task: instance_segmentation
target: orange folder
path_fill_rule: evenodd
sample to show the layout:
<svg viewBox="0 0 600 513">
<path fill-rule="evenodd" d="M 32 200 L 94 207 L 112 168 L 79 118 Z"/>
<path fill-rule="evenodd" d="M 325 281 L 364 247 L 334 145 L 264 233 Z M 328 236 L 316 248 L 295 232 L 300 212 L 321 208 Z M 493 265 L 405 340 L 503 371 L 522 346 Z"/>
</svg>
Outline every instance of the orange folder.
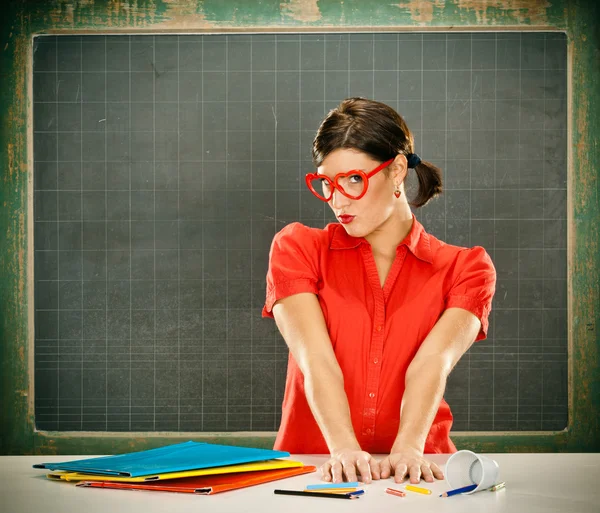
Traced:
<svg viewBox="0 0 600 513">
<path fill-rule="evenodd" d="M 303 467 L 225 474 L 183 478 L 166 481 L 158 481 L 139 483 L 130 483 L 103 481 L 84 481 L 77 484 L 77 486 L 88 487 L 116 489 L 143 490 L 188 493 L 193 493 L 203 495 L 210 495 L 231 490 L 243 488 L 304 474 L 311 473 L 316 470 L 316 466 L 303 466 Z"/>
</svg>

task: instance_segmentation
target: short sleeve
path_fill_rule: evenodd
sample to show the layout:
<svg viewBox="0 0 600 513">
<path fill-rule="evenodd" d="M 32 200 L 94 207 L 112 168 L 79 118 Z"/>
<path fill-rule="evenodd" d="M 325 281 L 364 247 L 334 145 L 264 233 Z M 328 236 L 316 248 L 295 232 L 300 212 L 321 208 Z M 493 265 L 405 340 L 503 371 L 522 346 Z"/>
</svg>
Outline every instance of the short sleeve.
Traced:
<svg viewBox="0 0 600 513">
<path fill-rule="evenodd" d="M 269 267 L 267 275 L 266 301 L 262 313 L 262 317 L 273 317 L 272 309 L 275 302 L 286 297 L 303 292 L 318 294 L 320 242 L 320 231 L 303 225 L 299 222 L 288 225 L 275 235 L 271 247 L 269 257 Z"/>
<path fill-rule="evenodd" d="M 481 321 L 481 327 L 475 341 L 486 339 L 489 323 L 489 316 L 496 283 L 496 272 L 491 259 L 483 247 L 477 246 L 459 252 L 454 270 L 455 279 L 446 297 L 445 304 L 446 309 L 453 307 L 462 308 L 471 312 Z"/>
</svg>

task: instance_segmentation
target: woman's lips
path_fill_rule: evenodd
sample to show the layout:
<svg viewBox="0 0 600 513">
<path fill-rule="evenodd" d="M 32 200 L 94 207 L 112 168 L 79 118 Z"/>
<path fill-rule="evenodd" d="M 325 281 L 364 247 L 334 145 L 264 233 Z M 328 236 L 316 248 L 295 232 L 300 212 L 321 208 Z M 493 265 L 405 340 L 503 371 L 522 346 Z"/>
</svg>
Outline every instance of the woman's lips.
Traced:
<svg viewBox="0 0 600 513">
<path fill-rule="evenodd" d="M 352 222 L 355 217 L 356 216 L 348 215 L 340 215 L 342 216 L 338 216 L 338 218 L 342 224 L 348 224 L 351 222 Z"/>
</svg>

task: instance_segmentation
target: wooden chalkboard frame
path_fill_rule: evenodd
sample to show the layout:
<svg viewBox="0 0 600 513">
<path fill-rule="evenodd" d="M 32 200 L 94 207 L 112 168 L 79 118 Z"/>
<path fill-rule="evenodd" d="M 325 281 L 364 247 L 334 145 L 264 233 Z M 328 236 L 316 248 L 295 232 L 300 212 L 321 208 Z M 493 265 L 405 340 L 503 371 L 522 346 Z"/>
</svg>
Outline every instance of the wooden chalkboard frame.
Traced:
<svg viewBox="0 0 600 513">
<path fill-rule="evenodd" d="M 0 94 L 0 402 L 0 454 L 103 454 L 145 449 L 189 439 L 262 447 L 271 447 L 275 433 L 123 433 L 45 432 L 35 430 L 33 382 L 33 336 L 32 102 L 32 43 L 34 35 L 72 33 L 221 33 L 225 32 L 396 31 L 470 31 L 477 30 L 564 31 L 568 39 L 568 134 L 569 140 L 568 165 L 569 420 L 567 429 L 560 432 L 452 433 L 457 446 L 481 452 L 595 452 L 600 450 L 600 338 L 598 332 L 600 316 L 600 265 L 598 179 L 600 152 L 596 139 L 600 129 L 600 35 L 593 21 L 600 19 L 600 4 L 592 0 L 507 1 L 491 6 L 485 1 L 438 0 L 434 1 L 405 0 L 397 4 L 377 1 L 347 2 L 336 0 L 269 0 L 256 4 L 251 2 L 203 0 L 155 0 L 151 1 L 121 0 L 115 2 L 60 0 L 32 3 L 10 0 L 4 4 L 0 32 L 0 75 L 3 85 Z"/>
</svg>

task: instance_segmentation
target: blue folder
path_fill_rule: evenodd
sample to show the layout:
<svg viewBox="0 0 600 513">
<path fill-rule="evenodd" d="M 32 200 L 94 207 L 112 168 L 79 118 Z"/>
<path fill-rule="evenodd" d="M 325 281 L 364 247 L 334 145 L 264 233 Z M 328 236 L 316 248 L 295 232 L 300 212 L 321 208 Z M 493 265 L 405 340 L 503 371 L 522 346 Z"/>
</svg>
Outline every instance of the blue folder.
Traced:
<svg viewBox="0 0 600 513">
<path fill-rule="evenodd" d="M 65 462 L 34 464 L 34 468 L 57 470 L 63 470 L 112 476 L 137 477 L 147 475 L 190 470 L 254 462 L 290 456 L 289 452 L 262 449 L 221 445 L 189 441 L 183 443 L 171 445 L 149 450 L 118 455 L 77 460 Z"/>
</svg>

